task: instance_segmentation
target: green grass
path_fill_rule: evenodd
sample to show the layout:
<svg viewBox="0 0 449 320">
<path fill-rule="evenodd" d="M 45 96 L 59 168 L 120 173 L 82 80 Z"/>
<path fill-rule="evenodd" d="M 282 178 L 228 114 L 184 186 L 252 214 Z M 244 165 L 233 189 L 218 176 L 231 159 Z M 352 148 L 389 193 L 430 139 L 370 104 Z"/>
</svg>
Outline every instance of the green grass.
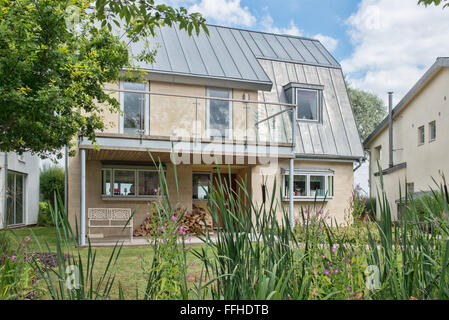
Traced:
<svg viewBox="0 0 449 320">
<path fill-rule="evenodd" d="M 139 266 L 140 262 L 139 257 L 152 257 L 154 253 L 150 246 L 140 246 L 138 247 L 123 247 L 115 267 L 112 271 L 116 274 L 116 283 L 121 283 L 123 291 L 125 297 L 131 298 L 136 296 L 136 286 L 141 296 L 145 289 L 147 283 Z M 10 230 L 13 234 L 16 241 L 21 242 L 28 237 L 32 238 L 27 244 L 29 252 L 49 252 L 46 248 L 46 242 L 52 251 L 56 252 L 56 231 L 55 227 L 45 227 L 36 226 Z M 201 261 L 192 254 L 192 249 L 197 249 L 203 246 L 200 244 L 187 246 L 190 248 L 187 258 L 188 273 L 187 278 L 191 286 L 198 281 L 201 274 Z M 113 248 L 109 247 L 94 248 L 96 255 L 94 274 L 94 279 L 98 279 L 106 267 Z M 118 286 L 114 286 L 112 291 L 111 298 L 118 298 Z M 86 247 L 81 250 L 81 257 L 86 260 L 88 252 Z M 35 235 L 43 249 L 41 251 L 38 244 L 34 239 Z"/>
</svg>

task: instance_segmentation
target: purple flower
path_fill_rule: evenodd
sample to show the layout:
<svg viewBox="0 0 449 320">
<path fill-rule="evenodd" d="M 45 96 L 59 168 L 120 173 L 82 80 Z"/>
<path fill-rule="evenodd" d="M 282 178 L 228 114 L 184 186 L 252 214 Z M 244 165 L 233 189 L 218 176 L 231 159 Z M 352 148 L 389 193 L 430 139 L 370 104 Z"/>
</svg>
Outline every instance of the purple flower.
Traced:
<svg viewBox="0 0 449 320">
<path fill-rule="evenodd" d="M 162 228 L 164 227 L 160 226 L 158 228 L 157 226 L 157 231 L 160 231 L 164 229 Z"/>
<path fill-rule="evenodd" d="M 324 273 L 325 275 L 329 275 L 329 271 L 326 269 L 325 268 Z"/>
<path fill-rule="evenodd" d="M 25 239 L 27 242 L 31 240 L 31 238 L 29 236 Z"/>
<path fill-rule="evenodd" d="M 140 260 L 141 258 L 140 254 L 137 258 Z"/>
<path fill-rule="evenodd" d="M 11 259 L 11 261 L 15 261 L 15 256 L 16 255 L 12 254 Z"/>
<path fill-rule="evenodd" d="M 449 215 L 447 213 L 443 212 L 442 215 L 442 217 L 446 217 Z"/>
<path fill-rule="evenodd" d="M 176 221 L 178 219 L 173 215 L 171 218 L 172 221 Z"/>
<path fill-rule="evenodd" d="M 184 225 L 183 227 L 182 225 L 179 229 L 179 234 L 181 235 L 185 235 L 186 234 L 185 229 Z"/>
<path fill-rule="evenodd" d="M 332 249 L 333 254 L 334 253 L 336 252 L 336 248 L 334 246 Z"/>
<path fill-rule="evenodd" d="M 338 274 L 339 270 L 338 272 L 338 269 L 335 269 L 334 272 L 336 274 Z"/>
<path fill-rule="evenodd" d="M 161 241 L 164 245 L 166 243 L 166 239 L 162 239 Z"/>
<path fill-rule="evenodd" d="M 358 184 L 357 184 L 355 189 L 357 190 L 355 191 L 360 191 L 361 189 L 360 185 Z"/>
</svg>

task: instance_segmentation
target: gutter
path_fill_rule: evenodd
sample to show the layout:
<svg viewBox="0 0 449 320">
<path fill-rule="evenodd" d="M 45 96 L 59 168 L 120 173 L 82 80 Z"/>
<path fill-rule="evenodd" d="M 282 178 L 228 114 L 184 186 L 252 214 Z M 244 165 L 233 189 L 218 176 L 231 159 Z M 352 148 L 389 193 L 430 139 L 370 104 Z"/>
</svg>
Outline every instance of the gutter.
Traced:
<svg viewBox="0 0 449 320">
<path fill-rule="evenodd" d="M 357 171 L 362 165 L 363 162 L 365 158 L 361 158 L 356 162 L 358 162 L 357 166 L 353 169 L 353 172 Z"/>
</svg>

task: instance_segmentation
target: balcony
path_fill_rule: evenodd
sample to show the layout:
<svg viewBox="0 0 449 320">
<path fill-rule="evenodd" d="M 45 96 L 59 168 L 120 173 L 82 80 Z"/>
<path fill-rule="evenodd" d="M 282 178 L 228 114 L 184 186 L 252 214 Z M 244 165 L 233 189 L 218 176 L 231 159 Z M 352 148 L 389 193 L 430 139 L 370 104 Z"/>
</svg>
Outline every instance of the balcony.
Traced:
<svg viewBox="0 0 449 320">
<path fill-rule="evenodd" d="M 207 89 L 207 96 L 200 96 L 160 92 L 153 92 L 145 90 L 145 85 L 133 84 L 138 86 L 123 86 L 119 89 L 105 89 L 114 92 L 118 92 L 122 111 L 116 122 L 107 133 L 98 133 L 97 138 L 98 144 L 102 147 L 136 147 L 154 149 L 171 149 L 174 143 L 180 149 L 189 149 L 194 151 L 202 151 L 205 144 L 215 144 L 226 151 L 233 153 L 246 153 L 254 151 L 261 146 L 275 146 L 281 149 L 280 153 L 293 153 L 295 137 L 293 122 L 295 109 L 295 105 L 284 103 L 250 100 L 248 95 L 243 95 L 243 99 L 232 99 L 232 90 L 214 89 Z M 83 140 L 82 145 L 89 144 L 88 140 Z M 195 146 L 201 150 L 195 150 Z"/>
</svg>

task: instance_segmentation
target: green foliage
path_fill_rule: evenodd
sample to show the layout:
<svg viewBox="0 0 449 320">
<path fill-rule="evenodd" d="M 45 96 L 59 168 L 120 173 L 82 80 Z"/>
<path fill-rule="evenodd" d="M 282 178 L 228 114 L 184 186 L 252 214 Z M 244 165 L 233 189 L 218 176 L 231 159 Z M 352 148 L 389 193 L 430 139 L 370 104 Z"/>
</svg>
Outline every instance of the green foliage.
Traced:
<svg viewBox="0 0 449 320">
<path fill-rule="evenodd" d="M 95 143 L 95 131 L 102 131 L 106 128 L 101 115 L 107 109 L 112 112 L 119 112 L 119 102 L 103 90 L 105 83 L 117 82 L 121 69 L 134 70 L 132 63 L 133 59 L 150 61 L 154 56 L 154 52 L 143 52 L 134 57 L 130 53 L 128 45 L 119 34 L 114 33 L 110 24 L 120 18 L 126 22 L 121 27 L 128 36 L 129 40 L 134 42 L 154 33 L 154 28 L 163 24 L 179 23 L 180 27 L 190 31 L 194 28 L 199 33 L 199 26 L 205 27 L 203 18 L 198 14 L 189 14 L 183 9 L 176 10 L 164 5 L 153 6 L 153 1 L 114 1 L 96 0 L 97 10 L 88 9 L 91 1 L 85 0 L 60 1 L 56 0 L 0 0 L 0 104 L 2 108 L 0 115 L 0 151 L 12 151 L 20 153 L 31 151 L 43 157 L 56 153 L 58 158 L 62 157 L 61 149 L 66 145 L 70 145 L 74 137 L 82 136 Z M 72 15 L 74 7 L 80 15 Z M 142 73 L 138 72 L 134 79 L 138 80 Z"/>
<path fill-rule="evenodd" d="M 49 202 L 40 202 L 39 205 L 38 224 L 40 226 L 54 226 L 52 217 L 51 216 L 49 205 Z"/>
<path fill-rule="evenodd" d="M 26 298 L 33 290 L 33 282 L 36 275 L 34 271 L 25 259 L 27 259 L 26 255 L 27 243 L 30 239 L 25 239 L 21 242 L 16 241 L 11 234 L 11 231 L 7 230 L 5 231 L 0 231 L 0 300 L 13 300 Z"/>
<path fill-rule="evenodd" d="M 348 92 L 358 129 L 362 141 L 366 139 L 369 135 L 385 117 L 387 114 L 386 110 L 384 107 L 383 102 L 380 98 L 373 94 L 362 90 L 351 88 L 348 84 Z"/>
<path fill-rule="evenodd" d="M 444 4 L 443 7 L 444 8 L 445 8 L 449 6 L 448 0 L 418 0 L 418 4 L 424 4 L 427 8 L 427 6 L 432 5 L 439 6 L 440 4 Z"/>
<path fill-rule="evenodd" d="M 58 166 L 45 166 L 41 169 L 40 176 L 40 193 L 42 201 L 47 201 L 54 202 L 55 192 L 60 195 L 64 195 L 64 183 L 65 173 L 63 168 Z"/>
</svg>

